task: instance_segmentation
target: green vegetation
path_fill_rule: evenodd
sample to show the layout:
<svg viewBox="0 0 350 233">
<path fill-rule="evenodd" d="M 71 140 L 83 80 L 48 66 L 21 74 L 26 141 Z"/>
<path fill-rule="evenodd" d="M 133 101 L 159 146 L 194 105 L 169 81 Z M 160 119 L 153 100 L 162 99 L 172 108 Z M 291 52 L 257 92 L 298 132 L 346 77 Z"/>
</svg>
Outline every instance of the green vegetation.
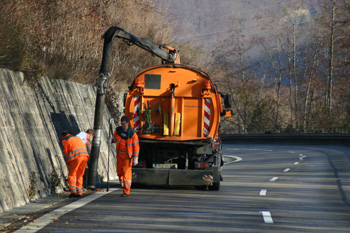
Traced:
<svg viewBox="0 0 350 233">
<path fill-rule="evenodd" d="M 37 177 L 36 172 L 32 172 L 31 175 L 30 179 L 29 180 L 28 195 L 31 201 L 32 200 L 36 197 L 37 194 L 36 185 L 35 185 L 38 178 Z"/>
<path fill-rule="evenodd" d="M 53 193 L 57 193 L 57 189 L 60 185 L 61 183 L 61 179 L 59 175 L 54 169 L 50 174 L 49 176 L 50 186 L 51 184 L 51 189 Z"/>
</svg>

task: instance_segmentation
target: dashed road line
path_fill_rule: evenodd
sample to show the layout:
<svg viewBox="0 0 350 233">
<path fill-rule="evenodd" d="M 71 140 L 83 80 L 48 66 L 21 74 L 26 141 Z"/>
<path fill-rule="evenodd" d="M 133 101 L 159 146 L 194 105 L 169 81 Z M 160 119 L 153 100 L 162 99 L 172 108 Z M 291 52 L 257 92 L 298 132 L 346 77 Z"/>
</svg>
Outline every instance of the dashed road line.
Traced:
<svg viewBox="0 0 350 233">
<path fill-rule="evenodd" d="M 273 224 L 274 223 L 270 212 L 268 211 L 261 211 L 262 216 L 265 223 L 269 224 Z M 261 189 L 259 193 L 260 196 L 266 196 L 267 192 L 267 189 Z M 302 155 L 304 154 L 299 154 L 299 160 L 303 160 L 306 156 Z M 277 180 L 279 178 L 277 177 L 273 177 L 268 181 L 272 182 Z M 290 171 L 291 168 L 287 168 L 283 170 L 283 172 L 287 172 Z M 299 162 L 294 162 L 294 166 L 295 165 L 299 164 Z M 293 151 L 287 151 L 290 153 L 296 153 Z"/>
<path fill-rule="evenodd" d="M 274 223 L 271 215 L 269 211 L 261 211 L 261 213 L 263 217 L 264 222 L 270 224 Z"/>
<path fill-rule="evenodd" d="M 267 189 L 261 189 L 259 195 L 262 196 L 266 196 L 267 193 Z"/>
<path fill-rule="evenodd" d="M 299 160 L 304 160 L 302 159 L 306 158 L 306 156 L 302 154 L 299 154 Z"/>
<path fill-rule="evenodd" d="M 224 155 L 222 156 L 230 158 L 235 159 L 234 161 L 226 162 L 224 163 L 227 164 L 238 162 L 242 160 L 242 158 L 237 156 L 229 155 Z"/>
<path fill-rule="evenodd" d="M 287 168 L 283 170 L 283 172 L 287 172 L 290 171 L 290 168 Z"/>
</svg>

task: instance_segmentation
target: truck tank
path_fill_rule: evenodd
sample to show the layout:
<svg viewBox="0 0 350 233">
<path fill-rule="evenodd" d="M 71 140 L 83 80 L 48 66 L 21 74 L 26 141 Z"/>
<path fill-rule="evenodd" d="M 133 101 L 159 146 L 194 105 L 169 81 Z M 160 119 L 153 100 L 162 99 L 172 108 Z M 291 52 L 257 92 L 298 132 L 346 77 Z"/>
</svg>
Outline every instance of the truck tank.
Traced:
<svg viewBox="0 0 350 233">
<path fill-rule="evenodd" d="M 220 116 L 223 111 L 221 104 L 221 96 L 207 73 L 192 67 L 176 64 L 168 64 L 147 68 L 138 73 L 129 89 L 125 99 L 125 113 L 130 119 L 130 124 L 139 136 L 140 146 L 139 165 L 133 168 L 133 184 L 162 185 L 193 185 L 199 187 L 207 187 L 218 190 L 220 186 L 222 161 L 221 142 L 219 136 L 219 128 Z"/>
</svg>

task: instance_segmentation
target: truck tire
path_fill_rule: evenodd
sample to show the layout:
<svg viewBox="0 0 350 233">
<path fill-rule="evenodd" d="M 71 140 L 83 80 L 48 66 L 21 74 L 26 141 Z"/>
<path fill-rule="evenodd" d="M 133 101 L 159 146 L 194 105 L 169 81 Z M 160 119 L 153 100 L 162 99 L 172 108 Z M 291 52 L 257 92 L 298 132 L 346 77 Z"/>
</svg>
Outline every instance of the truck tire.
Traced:
<svg viewBox="0 0 350 233">
<path fill-rule="evenodd" d="M 195 189 L 198 190 L 206 190 L 206 186 L 195 186 Z"/>
<path fill-rule="evenodd" d="M 218 191 L 220 188 L 220 181 L 218 182 L 214 182 L 212 186 L 209 186 L 209 190 Z"/>
<path fill-rule="evenodd" d="M 214 182 L 212 186 L 208 186 L 209 190 L 216 191 L 218 191 L 220 188 L 220 181 L 218 182 Z M 198 190 L 207 190 L 207 186 L 195 186 L 195 189 Z"/>
</svg>

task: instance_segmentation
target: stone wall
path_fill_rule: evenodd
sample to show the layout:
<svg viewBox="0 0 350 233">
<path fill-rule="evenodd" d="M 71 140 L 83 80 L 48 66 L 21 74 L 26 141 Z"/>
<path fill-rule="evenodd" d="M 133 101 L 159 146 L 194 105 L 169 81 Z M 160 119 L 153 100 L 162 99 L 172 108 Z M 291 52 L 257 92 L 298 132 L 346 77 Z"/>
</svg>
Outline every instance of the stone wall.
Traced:
<svg viewBox="0 0 350 233">
<path fill-rule="evenodd" d="M 60 132 L 65 129 L 69 130 L 72 135 L 93 127 L 96 95 L 95 89 L 90 86 L 61 80 L 56 80 L 43 77 L 30 84 L 25 78 L 23 73 L 19 73 L 4 69 L 0 69 L 0 197 L 0 213 L 23 205 L 39 198 L 52 194 L 53 190 L 57 193 L 62 192 L 66 186 L 65 179 L 67 175 L 67 168 L 62 150 Z M 103 129 L 101 151 L 98 164 L 98 171 L 99 177 L 102 181 L 106 181 L 108 147 L 106 143 L 108 135 L 108 120 L 111 116 L 105 107 L 104 120 L 105 124 Z M 115 171 L 115 151 L 111 150 L 110 159 L 110 179 L 117 179 Z"/>
</svg>

